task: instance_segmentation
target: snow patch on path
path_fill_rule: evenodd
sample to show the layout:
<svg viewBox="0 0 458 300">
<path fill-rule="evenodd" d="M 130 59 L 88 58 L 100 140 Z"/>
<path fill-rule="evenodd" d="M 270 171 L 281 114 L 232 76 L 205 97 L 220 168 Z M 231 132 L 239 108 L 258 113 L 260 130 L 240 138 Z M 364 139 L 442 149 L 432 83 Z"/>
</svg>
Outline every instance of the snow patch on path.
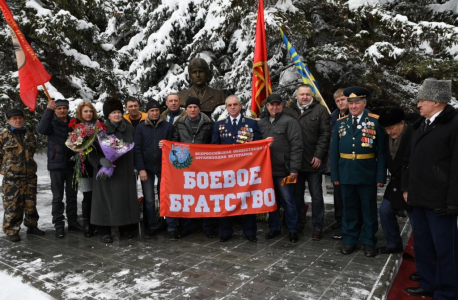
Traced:
<svg viewBox="0 0 458 300">
<path fill-rule="evenodd" d="M 54 298 L 31 286 L 22 282 L 22 278 L 9 275 L 4 271 L 0 271 L 0 280 L 2 288 L 0 295 L 0 300 L 13 299 L 23 299 L 46 300 L 54 299 Z"/>
</svg>

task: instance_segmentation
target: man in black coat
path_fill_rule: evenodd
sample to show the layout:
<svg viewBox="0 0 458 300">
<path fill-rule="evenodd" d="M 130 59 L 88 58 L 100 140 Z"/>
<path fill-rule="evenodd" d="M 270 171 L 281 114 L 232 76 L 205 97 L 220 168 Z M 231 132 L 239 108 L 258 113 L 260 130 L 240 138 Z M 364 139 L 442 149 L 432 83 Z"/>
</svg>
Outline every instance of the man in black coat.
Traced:
<svg viewBox="0 0 458 300">
<path fill-rule="evenodd" d="M 321 240 L 324 223 L 324 201 L 322 187 L 322 175 L 320 172 L 320 168 L 328 152 L 330 139 L 329 119 L 329 115 L 325 107 L 320 104 L 317 100 L 313 98 L 312 89 L 309 85 L 303 84 L 296 89 L 296 100 L 284 109 L 284 113 L 298 120 L 301 127 L 302 138 L 303 142 L 303 159 L 301 168 L 295 186 L 295 198 L 298 214 L 298 233 L 302 231 L 306 223 L 305 214 L 305 205 L 304 196 L 306 187 L 305 182 L 307 181 L 310 192 L 312 205 L 312 221 L 313 229 L 312 240 Z"/>
<path fill-rule="evenodd" d="M 51 190 L 53 195 L 52 204 L 52 221 L 56 230 L 56 238 L 63 238 L 64 234 L 65 218 L 63 214 L 65 209 L 68 223 L 68 230 L 84 231 L 84 229 L 77 221 L 77 187 L 72 184 L 74 167 L 75 163 L 69 159 L 75 154 L 65 146 L 65 142 L 68 137 L 69 129 L 68 124 L 70 120 L 68 114 L 69 100 L 60 99 L 55 101 L 50 101 L 44 112 L 41 120 L 37 128 L 38 133 L 48 136 L 47 155 L 48 159 L 47 166 L 50 172 L 51 184 Z M 64 190 L 66 197 L 66 208 L 63 202 Z"/>
<path fill-rule="evenodd" d="M 272 94 L 267 98 L 266 109 L 270 114 L 261 119 L 258 123 L 263 138 L 268 138 L 270 137 L 274 139 L 270 147 L 273 180 L 277 202 L 284 208 L 285 216 L 285 220 L 290 242 L 294 243 L 298 242 L 297 227 L 297 210 L 294 198 L 294 184 L 288 183 L 284 179 L 288 177 L 293 183 L 297 178 L 302 161 L 303 144 L 301 131 L 299 123 L 293 118 L 282 113 L 284 105 L 280 95 L 276 94 Z M 281 234 L 281 221 L 279 209 L 279 204 L 275 212 L 269 212 L 269 227 L 270 231 L 265 236 L 266 239 L 271 239 Z"/>
<path fill-rule="evenodd" d="M 402 169 L 402 165 L 405 151 L 410 144 L 412 129 L 411 125 L 405 122 L 405 114 L 403 110 L 399 108 L 391 108 L 381 114 L 379 120 L 379 124 L 384 127 L 388 137 L 386 145 L 387 161 L 387 168 L 391 175 L 391 179 L 386 188 L 382 202 L 379 209 L 380 220 L 386 240 L 386 245 L 377 249 L 380 254 L 402 253 L 403 246 L 397 219 L 398 212 L 406 210 L 410 220 L 412 208 L 404 201 L 401 188 Z"/>
<path fill-rule="evenodd" d="M 155 234 L 159 227 L 156 216 L 154 187 L 155 183 L 155 179 L 157 176 L 157 184 L 158 198 L 160 198 L 161 166 L 162 160 L 162 151 L 159 147 L 159 140 L 171 140 L 173 135 L 173 125 L 167 122 L 161 118 L 159 101 L 151 100 L 146 106 L 147 116 L 144 122 L 139 124 L 135 132 L 135 145 L 134 152 L 135 166 L 139 173 L 143 191 L 145 204 L 145 213 L 147 216 L 147 225 L 145 237 L 148 238 Z"/>
<path fill-rule="evenodd" d="M 414 207 L 413 215 L 416 268 L 420 277 L 420 286 L 407 288 L 405 292 L 417 296 L 432 296 L 436 299 L 445 299 L 456 300 L 458 293 L 458 285 L 456 257 L 458 250 L 458 231 L 457 226 L 458 202 L 458 111 L 448 104 L 452 97 L 450 80 L 438 80 L 430 78 L 425 80 L 419 91 L 417 98 L 418 102 L 417 106 L 420 110 L 421 118 L 414 123 L 410 147 L 406 154 L 406 159 L 403 168 L 402 190 L 405 201 Z"/>
</svg>

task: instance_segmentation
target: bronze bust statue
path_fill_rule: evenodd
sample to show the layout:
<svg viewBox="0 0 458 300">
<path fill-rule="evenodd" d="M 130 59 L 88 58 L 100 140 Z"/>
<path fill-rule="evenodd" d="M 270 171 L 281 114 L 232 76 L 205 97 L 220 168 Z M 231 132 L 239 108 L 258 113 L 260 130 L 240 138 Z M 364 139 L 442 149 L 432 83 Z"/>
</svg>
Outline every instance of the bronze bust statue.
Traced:
<svg viewBox="0 0 458 300">
<path fill-rule="evenodd" d="M 188 97 L 192 96 L 200 99 L 201 103 L 201 112 L 205 113 L 211 117 L 211 114 L 215 107 L 224 104 L 225 98 L 225 93 L 221 90 L 217 90 L 210 87 L 207 84 L 211 79 L 210 69 L 207 63 L 204 59 L 200 58 L 196 58 L 190 61 L 188 68 L 188 72 L 190 80 L 191 78 L 192 85 L 189 89 L 181 91 L 178 94 L 180 100 L 180 104 L 184 105 Z"/>
</svg>

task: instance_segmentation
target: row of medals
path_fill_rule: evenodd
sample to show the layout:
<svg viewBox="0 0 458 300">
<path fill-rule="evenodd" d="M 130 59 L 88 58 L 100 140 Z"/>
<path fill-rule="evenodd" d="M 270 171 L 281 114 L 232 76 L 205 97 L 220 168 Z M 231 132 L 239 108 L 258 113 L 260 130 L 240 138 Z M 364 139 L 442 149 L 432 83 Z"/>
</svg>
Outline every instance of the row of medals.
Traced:
<svg viewBox="0 0 458 300">
<path fill-rule="evenodd" d="M 252 141 L 253 135 L 253 129 L 248 127 L 248 124 L 246 124 L 245 127 L 241 127 L 239 131 L 237 132 L 237 136 L 236 143 L 244 143 Z M 226 137 L 231 137 L 232 133 L 227 130 L 224 123 L 219 125 L 220 136 L 221 138 Z"/>
<path fill-rule="evenodd" d="M 362 143 L 361 146 L 363 147 L 367 147 L 372 148 L 373 146 L 374 141 L 376 138 L 376 133 L 375 126 L 374 122 L 369 121 L 367 117 L 364 122 L 357 126 L 357 129 L 362 129 L 363 135 L 361 139 Z M 349 130 L 350 126 L 348 125 L 346 126 L 347 128 L 345 128 L 345 127 L 344 123 L 342 123 L 339 129 L 339 138 L 346 135 L 346 129 L 348 128 Z"/>
<path fill-rule="evenodd" d="M 373 146 L 374 141 L 376 138 L 376 133 L 375 126 L 374 122 L 369 121 L 367 117 L 364 123 L 363 121 L 361 125 L 365 128 L 362 129 L 362 133 L 363 137 L 361 139 L 362 143 L 362 147 L 367 147 L 372 148 Z"/>
</svg>

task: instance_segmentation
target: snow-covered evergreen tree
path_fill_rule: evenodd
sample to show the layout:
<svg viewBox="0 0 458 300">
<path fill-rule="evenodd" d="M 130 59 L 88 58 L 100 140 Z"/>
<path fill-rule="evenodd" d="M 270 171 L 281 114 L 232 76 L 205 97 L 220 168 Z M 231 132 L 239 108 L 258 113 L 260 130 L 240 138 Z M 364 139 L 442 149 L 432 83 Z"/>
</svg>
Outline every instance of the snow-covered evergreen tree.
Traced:
<svg viewBox="0 0 458 300">
<path fill-rule="evenodd" d="M 53 96 L 93 101 L 100 110 L 105 98 L 111 94 L 122 99 L 131 94 L 144 102 L 150 99 L 163 100 L 167 94 L 189 87 L 190 83 L 187 77 L 187 65 L 192 58 L 200 56 L 209 62 L 213 75 L 210 85 L 239 95 L 247 105 L 250 100 L 255 27 L 258 0 L 169 0 L 165 1 L 93 0 L 54 1 L 42 0 L 7 0 L 8 4 L 25 36 L 53 78 L 48 86 Z M 333 107 L 332 93 L 338 88 L 354 85 L 366 85 L 373 93 L 371 104 L 373 109 L 396 105 L 412 110 L 419 84 L 427 77 L 453 80 L 454 96 L 458 91 L 458 0 L 409 0 L 326 0 L 264 0 L 268 53 L 273 90 L 292 99 L 295 87 L 301 80 L 290 60 L 279 33 L 281 27 L 319 83 L 321 93 L 329 106 Z M 16 63 L 6 23 L 2 17 L 0 24 L 0 56 L 4 62 L 0 67 L 2 110 L 19 101 Z M 36 115 L 32 114 L 31 124 L 36 123 L 47 101 L 41 92 Z"/>
</svg>

